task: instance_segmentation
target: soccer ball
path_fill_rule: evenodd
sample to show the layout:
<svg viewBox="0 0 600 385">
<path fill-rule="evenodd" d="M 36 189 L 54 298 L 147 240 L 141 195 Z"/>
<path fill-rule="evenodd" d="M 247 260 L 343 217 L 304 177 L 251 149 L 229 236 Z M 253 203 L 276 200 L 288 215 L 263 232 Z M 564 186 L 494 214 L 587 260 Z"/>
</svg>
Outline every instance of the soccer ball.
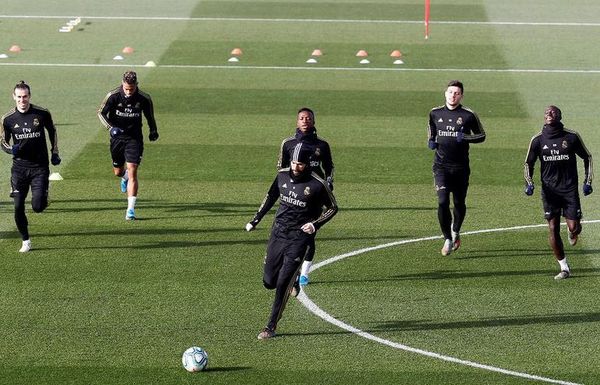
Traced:
<svg viewBox="0 0 600 385">
<path fill-rule="evenodd" d="M 182 356 L 182 364 L 185 369 L 189 372 L 197 372 L 201 371 L 205 369 L 208 363 L 208 355 L 206 351 L 201 348 L 196 346 L 192 346 L 185 351 Z"/>
</svg>

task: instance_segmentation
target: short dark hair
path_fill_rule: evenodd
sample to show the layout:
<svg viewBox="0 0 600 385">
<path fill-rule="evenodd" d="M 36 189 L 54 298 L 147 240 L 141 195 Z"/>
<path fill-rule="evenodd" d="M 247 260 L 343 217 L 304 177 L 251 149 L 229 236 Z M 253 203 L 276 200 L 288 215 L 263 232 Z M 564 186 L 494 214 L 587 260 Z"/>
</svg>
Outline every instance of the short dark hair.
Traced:
<svg viewBox="0 0 600 385">
<path fill-rule="evenodd" d="M 298 115 L 302 112 L 308 112 L 311 116 L 313 120 L 315 119 L 315 115 L 312 109 L 311 109 L 307 107 L 302 107 L 304 108 L 299 109 L 297 113 Z"/>
<path fill-rule="evenodd" d="M 20 82 L 16 84 L 13 91 L 15 91 L 18 89 L 20 89 L 27 90 L 28 94 L 31 94 L 30 86 L 23 80 L 20 81 Z"/>
<path fill-rule="evenodd" d="M 464 93 L 464 87 L 462 82 L 458 80 L 452 80 L 448 83 L 447 87 L 457 87 L 461 89 L 461 93 Z"/>
<path fill-rule="evenodd" d="M 126 71 L 123 75 L 123 82 L 124 82 L 128 84 L 137 84 L 137 76 L 136 72 L 132 71 Z"/>
</svg>

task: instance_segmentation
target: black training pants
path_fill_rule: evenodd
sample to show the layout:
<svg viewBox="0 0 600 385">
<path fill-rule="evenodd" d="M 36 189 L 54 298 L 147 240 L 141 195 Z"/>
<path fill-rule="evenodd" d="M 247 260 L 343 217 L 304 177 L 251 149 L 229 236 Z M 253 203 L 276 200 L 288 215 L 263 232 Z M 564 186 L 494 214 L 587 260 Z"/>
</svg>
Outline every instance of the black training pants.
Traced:
<svg viewBox="0 0 600 385">
<path fill-rule="evenodd" d="M 275 296 L 269 321 L 267 327 L 275 330 L 278 322 L 282 314 L 289 296 L 290 292 L 305 256 L 308 247 L 314 238 L 314 234 L 310 235 L 298 229 L 294 230 L 285 229 L 276 224 L 272 228 L 271 236 L 268 243 L 266 256 L 264 265 L 263 284 L 268 289 L 275 289 Z"/>
</svg>

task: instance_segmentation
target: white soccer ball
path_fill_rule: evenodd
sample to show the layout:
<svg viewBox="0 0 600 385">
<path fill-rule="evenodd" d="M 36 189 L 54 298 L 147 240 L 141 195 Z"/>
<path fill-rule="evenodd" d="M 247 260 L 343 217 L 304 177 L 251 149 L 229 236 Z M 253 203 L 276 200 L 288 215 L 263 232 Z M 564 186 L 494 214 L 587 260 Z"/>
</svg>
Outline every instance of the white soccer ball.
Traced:
<svg viewBox="0 0 600 385">
<path fill-rule="evenodd" d="M 185 351 L 182 356 L 182 364 L 185 369 L 189 372 L 198 372 L 203 370 L 207 367 L 208 361 L 208 355 L 206 351 L 201 348 L 196 346 L 192 346 Z"/>
</svg>

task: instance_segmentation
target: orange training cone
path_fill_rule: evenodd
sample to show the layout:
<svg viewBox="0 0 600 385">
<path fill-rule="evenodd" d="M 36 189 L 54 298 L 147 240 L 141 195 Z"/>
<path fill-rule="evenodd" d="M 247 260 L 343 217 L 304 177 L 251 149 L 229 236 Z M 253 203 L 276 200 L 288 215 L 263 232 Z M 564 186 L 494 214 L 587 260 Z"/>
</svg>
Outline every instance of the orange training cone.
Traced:
<svg viewBox="0 0 600 385">
<path fill-rule="evenodd" d="M 315 56 L 319 57 L 322 56 L 322 51 L 320 49 L 316 49 L 312 52 L 311 56 Z"/>
<path fill-rule="evenodd" d="M 368 53 L 364 50 L 359 50 L 356 54 L 357 57 L 367 57 L 368 55 Z"/>
<path fill-rule="evenodd" d="M 134 49 L 131 47 L 127 46 L 123 48 L 122 52 L 126 54 L 129 54 L 133 53 Z"/>
<path fill-rule="evenodd" d="M 393 57 L 398 58 L 402 56 L 402 54 L 399 50 L 395 50 L 391 52 L 390 56 Z"/>
<path fill-rule="evenodd" d="M 238 56 L 242 55 L 242 50 L 239 48 L 235 48 L 231 51 L 231 55 Z"/>
<path fill-rule="evenodd" d="M 9 49 L 10 53 L 11 52 L 17 53 L 21 51 L 21 47 L 18 45 L 12 45 Z"/>
</svg>

